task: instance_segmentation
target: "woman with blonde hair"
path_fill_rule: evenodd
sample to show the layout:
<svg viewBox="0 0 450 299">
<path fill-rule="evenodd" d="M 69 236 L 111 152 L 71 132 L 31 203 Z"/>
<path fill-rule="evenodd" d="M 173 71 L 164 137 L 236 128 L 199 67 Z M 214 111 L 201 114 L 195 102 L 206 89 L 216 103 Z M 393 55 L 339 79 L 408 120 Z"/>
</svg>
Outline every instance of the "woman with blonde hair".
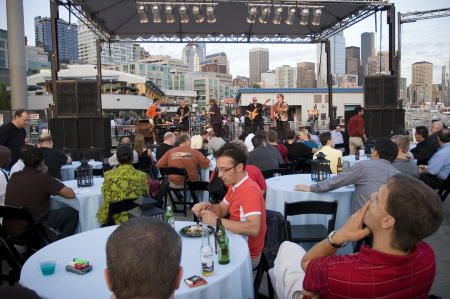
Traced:
<svg viewBox="0 0 450 299">
<path fill-rule="evenodd" d="M 303 143 L 304 144 L 312 148 L 318 149 L 318 144 L 312 139 L 311 134 L 307 131 L 309 130 L 304 129 L 299 132 L 299 137 Z"/>
</svg>

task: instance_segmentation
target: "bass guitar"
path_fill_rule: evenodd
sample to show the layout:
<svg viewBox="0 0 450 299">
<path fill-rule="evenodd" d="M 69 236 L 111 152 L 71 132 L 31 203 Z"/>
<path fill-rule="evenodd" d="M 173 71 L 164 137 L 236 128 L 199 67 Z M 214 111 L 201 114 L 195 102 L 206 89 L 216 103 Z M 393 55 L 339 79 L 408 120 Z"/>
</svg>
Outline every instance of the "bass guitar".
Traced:
<svg viewBox="0 0 450 299">
<path fill-rule="evenodd" d="M 255 108 L 249 115 L 249 117 L 252 121 L 259 113 L 257 112 L 271 100 L 272 99 L 268 99 L 263 105 L 258 108 Z"/>
</svg>

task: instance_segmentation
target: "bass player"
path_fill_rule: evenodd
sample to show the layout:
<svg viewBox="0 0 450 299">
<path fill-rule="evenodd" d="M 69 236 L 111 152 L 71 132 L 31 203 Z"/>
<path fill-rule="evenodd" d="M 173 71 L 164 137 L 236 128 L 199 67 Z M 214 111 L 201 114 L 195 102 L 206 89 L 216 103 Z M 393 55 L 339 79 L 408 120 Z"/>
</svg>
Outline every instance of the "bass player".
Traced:
<svg viewBox="0 0 450 299">
<path fill-rule="evenodd" d="M 246 113 L 247 112 L 248 113 L 248 117 L 252 120 L 252 125 L 253 133 L 255 133 L 256 132 L 258 128 L 264 130 L 264 126 L 262 116 L 262 110 L 264 109 L 267 102 L 263 104 L 257 103 L 257 98 L 253 96 L 252 102 L 247 107 Z"/>
</svg>

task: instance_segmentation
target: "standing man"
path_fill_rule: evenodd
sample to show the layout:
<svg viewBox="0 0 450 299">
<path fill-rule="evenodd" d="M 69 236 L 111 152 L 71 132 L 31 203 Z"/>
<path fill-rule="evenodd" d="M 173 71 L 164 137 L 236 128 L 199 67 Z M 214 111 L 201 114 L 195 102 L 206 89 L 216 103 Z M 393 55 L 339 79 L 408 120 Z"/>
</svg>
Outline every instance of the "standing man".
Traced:
<svg viewBox="0 0 450 299">
<path fill-rule="evenodd" d="M 211 116 L 211 122 L 213 125 L 213 129 L 216 137 L 223 137 L 222 130 L 222 116 L 220 110 L 220 109 L 217 104 L 215 99 L 211 99 L 209 100 L 209 104 L 211 107 L 211 111 L 208 111 L 204 113 L 206 114 L 210 114 Z"/>
<path fill-rule="evenodd" d="M 275 103 L 274 108 L 274 117 L 276 121 L 277 133 L 277 135 L 281 143 L 288 138 L 287 137 L 287 131 L 289 130 L 288 115 L 287 111 L 289 110 L 288 104 L 284 101 L 284 95 L 282 94 L 278 94 L 277 97 L 277 103 Z"/>
<path fill-rule="evenodd" d="M 262 115 L 262 111 L 265 107 L 265 104 L 263 104 L 257 103 L 257 98 L 253 96 L 252 103 L 247 106 L 246 112 L 248 113 L 248 117 L 252 120 L 252 124 L 253 132 L 254 134 L 258 128 L 260 129 L 264 129 L 264 125 Z"/>
<path fill-rule="evenodd" d="M 53 140 L 51 134 L 41 134 L 39 137 L 39 149 L 44 156 L 44 160 L 45 164 L 48 168 L 47 173 L 57 179 L 62 180 L 61 173 L 61 166 L 72 163 L 72 158 L 67 156 L 61 151 L 53 149 Z"/>
<path fill-rule="evenodd" d="M 11 161 L 8 168 L 10 168 L 16 163 L 19 158 L 19 148 L 25 144 L 26 132 L 25 128 L 29 122 L 30 116 L 28 111 L 24 109 L 20 109 L 15 112 L 14 120 L 5 124 L 0 127 L 0 144 L 8 148 L 11 152 Z"/>
<path fill-rule="evenodd" d="M 160 107 L 158 107 L 159 103 L 159 99 L 155 98 L 153 100 L 153 104 L 149 107 L 146 113 L 146 114 L 149 118 L 151 120 L 153 120 L 153 119 L 157 114 L 157 113 L 156 109 Z M 150 121 L 150 123 L 152 122 Z"/>
<path fill-rule="evenodd" d="M 363 145 L 363 141 L 366 142 L 367 140 L 364 129 L 364 121 L 362 117 L 364 113 L 364 108 L 360 106 L 354 108 L 355 114 L 349 121 L 346 129 L 348 133 L 349 139 L 349 147 L 350 155 L 355 155 L 356 148 Z"/>
<path fill-rule="evenodd" d="M 180 102 L 180 106 L 175 114 L 178 115 L 180 120 L 180 124 L 182 127 L 182 133 L 188 133 L 189 131 L 189 124 L 190 108 L 187 106 L 186 105 L 185 100 L 181 100 Z"/>
</svg>

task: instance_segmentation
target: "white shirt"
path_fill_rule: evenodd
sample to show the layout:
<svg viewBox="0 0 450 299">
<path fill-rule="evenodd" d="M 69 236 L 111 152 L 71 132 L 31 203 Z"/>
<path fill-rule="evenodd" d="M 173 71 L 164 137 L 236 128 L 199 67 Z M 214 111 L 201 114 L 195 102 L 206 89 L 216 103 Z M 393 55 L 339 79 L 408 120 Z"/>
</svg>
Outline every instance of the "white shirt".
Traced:
<svg viewBox="0 0 450 299">
<path fill-rule="evenodd" d="M 9 179 L 9 176 L 6 170 L 0 169 L 0 205 L 4 205 L 5 203 L 5 196 L 7 183 Z"/>
<path fill-rule="evenodd" d="M 253 150 L 254 148 L 254 147 L 251 141 L 254 136 L 256 136 L 252 133 L 250 133 L 246 138 L 244 144 L 245 142 L 245 146 L 246 145 L 249 152 Z"/>
<path fill-rule="evenodd" d="M 23 162 L 19 159 L 13 166 L 10 171 L 10 177 L 16 172 L 18 172 L 22 170 L 23 170 L 24 166 L 25 166 Z"/>
<path fill-rule="evenodd" d="M 117 157 L 115 152 L 108 160 L 108 164 L 109 162 L 110 166 L 118 166 L 119 164 L 118 160 L 117 162 Z M 136 151 L 133 151 L 133 163 L 138 163 L 138 155 Z"/>
<path fill-rule="evenodd" d="M 235 117 L 234 120 L 235 123 L 239 123 L 240 121 L 241 120 L 237 117 Z"/>
</svg>

